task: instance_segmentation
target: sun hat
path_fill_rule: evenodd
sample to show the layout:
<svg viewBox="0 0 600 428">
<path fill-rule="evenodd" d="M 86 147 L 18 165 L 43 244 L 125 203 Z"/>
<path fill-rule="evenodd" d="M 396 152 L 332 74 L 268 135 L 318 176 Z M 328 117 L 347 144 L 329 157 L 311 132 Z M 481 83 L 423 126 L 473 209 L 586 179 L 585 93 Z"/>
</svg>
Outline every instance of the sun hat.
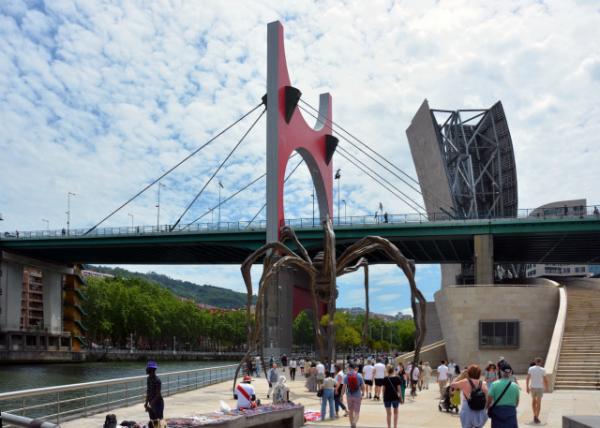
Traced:
<svg viewBox="0 0 600 428">
<path fill-rule="evenodd" d="M 155 361 L 151 360 L 149 362 L 148 360 L 147 367 L 149 369 L 157 369 L 158 367 L 157 363 Z"/>
</svg>

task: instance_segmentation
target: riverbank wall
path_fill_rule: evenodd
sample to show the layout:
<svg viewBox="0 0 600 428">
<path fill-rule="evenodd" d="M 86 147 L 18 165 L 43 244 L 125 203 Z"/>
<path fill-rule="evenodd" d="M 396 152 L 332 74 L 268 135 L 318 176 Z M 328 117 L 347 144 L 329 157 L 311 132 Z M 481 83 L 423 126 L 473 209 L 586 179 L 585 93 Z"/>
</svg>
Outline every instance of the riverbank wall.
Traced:
<svg viewBox="0 0 600 428">
<path fill-rule="evenodd" d="M 243 352 L 184 352 L 162 351 L 143 351 L 105 350 L 75 352 L 67 351 L 32 351 L 0 351 L 0 364 L 45 363 L 65 363 L 90 362 L 146 361 L 150 359 L 160 361 L 234 361 L 242 358 Z"/>
</svg>

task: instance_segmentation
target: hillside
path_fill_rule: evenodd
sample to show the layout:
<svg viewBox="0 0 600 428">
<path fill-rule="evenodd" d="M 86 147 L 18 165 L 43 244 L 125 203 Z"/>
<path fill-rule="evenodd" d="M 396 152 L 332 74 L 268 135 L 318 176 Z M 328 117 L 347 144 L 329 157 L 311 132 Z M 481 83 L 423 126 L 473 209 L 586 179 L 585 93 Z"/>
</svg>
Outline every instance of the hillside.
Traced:
<svg viewBox="0 0 600 428">
<path fill-rule="evenodd" d="M 201 285 L 187 281 L 177 280 L 165 275 L 153 272 L 145 273 L 132 272 L 121 268 L 112 268 L 103 266 L 87 265 L 86 269 L 109 274 L 120 277 L 131 278 L 142 278 L 154 282 L 163 287 L 169 290 L 175 295 L 193 300 L 198 303 L 229 309 L 246 307 L 246 293 L 236 292 L 228 289 L 205 284 Z"/>
</svg>

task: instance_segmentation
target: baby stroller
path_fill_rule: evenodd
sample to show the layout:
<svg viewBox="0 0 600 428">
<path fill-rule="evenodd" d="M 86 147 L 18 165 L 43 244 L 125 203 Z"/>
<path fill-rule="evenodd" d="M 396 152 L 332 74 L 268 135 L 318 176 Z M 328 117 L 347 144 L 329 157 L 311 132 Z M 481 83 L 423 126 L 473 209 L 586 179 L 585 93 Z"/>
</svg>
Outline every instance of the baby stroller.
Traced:
<svg viewBox="0 0 600 428">
<path fill-rule="evenodd" d="M 440 412 L 444 411 L 448 412 L 452 412 L 459 413 L 460 397 L 460 390 L 456 389 L 453 393 L 449 385 L 445 390 L 443 398 L 439 401 L 438 408 Z"/>
</svg>

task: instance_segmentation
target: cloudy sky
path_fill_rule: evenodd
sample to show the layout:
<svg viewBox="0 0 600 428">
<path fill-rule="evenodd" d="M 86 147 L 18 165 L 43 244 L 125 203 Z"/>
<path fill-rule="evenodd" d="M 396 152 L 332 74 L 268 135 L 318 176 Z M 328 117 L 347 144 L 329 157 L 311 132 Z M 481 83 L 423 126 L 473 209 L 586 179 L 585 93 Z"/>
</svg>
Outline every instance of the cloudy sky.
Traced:
<svg viewBox="0 0 600 428">
<path fill-rule="evenodd" d="M 488 107 L 498 100 L 503 102 L 514 142 L 521 209 L 561 199 L 587 198 L 589 203 L 600 203 L 600 46 L 600 4 L 596 1 L 379 1 L 259 2 L 237 1 L 38 1 L 4 0 L 0 2 L 0 160 L 0 209 L 2 230 L 44 229 L 46 218 L 52 228 L 65 227 L 67 194 L 72 191 L 72 228 L 90 226 L 257 103 L 265 92 L 266 64 L 266 23 L 280 19 L 285 27 L 287 58 L 293 84 L 302 90 L 304 100 L 316 106 L 319 92 L 333 94 L 334 119 L 399 167 L 415 176 L 404 130 L 425 97 L 433 108 L 451 109 Z M 161 200 L 161 223 L 173 223 L 251 122 L 251 117 L 164 179 Z M 347 215 L 372 214 L 381 201 L 389 213 L 404 213 L 412 210 L 338 156 L 333 167 L 342 169 L 341 195 L 347 202 Z M 263 119 L 219 174 L 225 197 L 264 172 L 265 129 Z M 374 309 L 391 313 L 409 306 L 403 278 L 391 268 L 373 269 Z M 180 278 L 242 290 L 238 268 L 134 266 L 138 270 L 155 270 Z M 301 166 L 286 186 L 286 217 L 312 217 L 311 187 L 306 168 Z M 105 223 L 110 226 L 134 224 L 156 224 L 156 191 L 154 187 Z M 264 180 L 222 207 L 222 221 L 249 220 L 264 203 Z M 341 281 L 341 306 L 361 305 L 360 273 Z M 191 221 L 218 202 L 217 183 L 212 183 L 183 219 Z M 439 271 L 436 266 L 419 266 L 418 281 L 429 299 L 439 285 Z M 406 186 L 389 176 L 399 188 Z"/>
</svg>

